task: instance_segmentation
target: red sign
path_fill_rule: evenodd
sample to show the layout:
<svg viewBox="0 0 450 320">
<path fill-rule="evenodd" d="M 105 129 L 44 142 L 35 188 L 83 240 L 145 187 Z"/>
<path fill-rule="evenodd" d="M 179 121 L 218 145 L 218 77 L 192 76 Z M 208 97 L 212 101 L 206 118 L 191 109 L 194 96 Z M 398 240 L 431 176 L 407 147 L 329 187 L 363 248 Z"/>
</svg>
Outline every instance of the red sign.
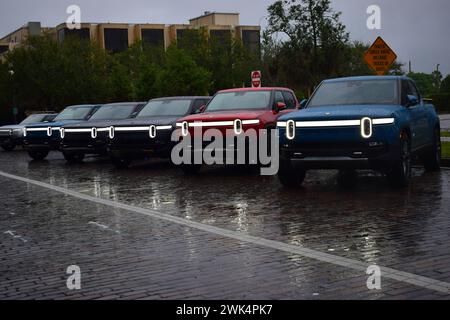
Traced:
<svg viewBox="0 0 450 320">
<path fill-rule="evenodd" d="M 261 71 L 252 71 L 251 76 L 252 87 L 255 88 L 260 88 L 261 86 Z"/>
</svg>

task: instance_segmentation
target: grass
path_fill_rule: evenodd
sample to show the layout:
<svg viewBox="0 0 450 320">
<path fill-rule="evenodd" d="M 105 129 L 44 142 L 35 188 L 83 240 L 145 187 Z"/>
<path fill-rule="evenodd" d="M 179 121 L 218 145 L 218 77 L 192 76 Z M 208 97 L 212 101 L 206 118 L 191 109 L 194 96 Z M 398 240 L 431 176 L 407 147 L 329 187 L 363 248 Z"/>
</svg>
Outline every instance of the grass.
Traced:
<svg viewBox="0 0 450 320">
<path fill-rule="evenodd" d="M 450 137 L 450 131 L 441 131 L 441 137 Z"/>
<path fill-rule="evenodd" d="M 442 142 L 442 158 L 450 158 L 450 142 Z"/>
</svg>

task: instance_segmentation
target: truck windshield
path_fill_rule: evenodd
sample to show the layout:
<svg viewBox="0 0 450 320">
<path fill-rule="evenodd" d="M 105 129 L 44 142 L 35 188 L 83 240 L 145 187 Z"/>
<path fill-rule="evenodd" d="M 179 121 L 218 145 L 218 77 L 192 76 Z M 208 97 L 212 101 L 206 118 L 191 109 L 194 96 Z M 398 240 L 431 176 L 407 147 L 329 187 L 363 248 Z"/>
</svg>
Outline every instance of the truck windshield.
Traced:
<svg viewBox="0 0 450 320">
<path fill-rule="evenodd" d="M 28 124 L 42 122 L 44 119 L 46 115 L 38 114 L 34 114 L 29 116 L 20 123 L 21 124 Z"/>
<path fill-rule="evenodd" d="M 91 121 L 94 120 L 115 120 L 126 119 L 130 117 L 130 116 L 133 112 L 135 108 L 135 105 L 127 104 L 123 104 L 125 105 L 105 105 L 99 108 L 99 110 L 95 112 L 89 120 Z"/>
<path fill-rule="evenodd" d="M 71 106 L 73 107 L 68 107 L 63 110 L 59 115 L 55 117 L 54 121 L 71 120 L 84 120 L 92 109 L 94 107 L 90 106 Z"/>
<path fill-rule="evenodd" d="M 159 116 L 183 116 L 187 114 L 189 110 L 192 100 L 186 99 L 176 99 L 172 100 L 169 99 L 165 100 L 154 100 L 149 102 L 139 113 L 136 118 L 152 117 Z"/>
<path fill-rule="evenodd" d="M 339 105 L 386 105 L 398 103 L 397 94 L 397 82 L 394 80 L 350 80 L 346 81 L 325 82 L 321 84 L 309 102 L 308 107 L 330 106 Z"/>
<path fill-rule="evenodd" d="M 207 107 L 207 111 L 220 111 L 227 110 L 250 109 L 265 109 L 269 108 L 271 96 L 271 91 L 237 91 L 235 92 L 226 92 L 217 94 L 211 101 Z"/>
</svg>

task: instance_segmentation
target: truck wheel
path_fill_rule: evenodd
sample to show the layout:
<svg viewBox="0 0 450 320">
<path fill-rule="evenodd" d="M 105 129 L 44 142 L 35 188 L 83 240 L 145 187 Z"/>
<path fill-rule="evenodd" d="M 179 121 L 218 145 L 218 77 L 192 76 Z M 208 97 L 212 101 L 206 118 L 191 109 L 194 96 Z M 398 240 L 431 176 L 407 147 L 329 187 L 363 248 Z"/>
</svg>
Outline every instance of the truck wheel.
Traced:
<svg viewBox="0 0 450 320">
<path fill-rule="evenodd" d="M 187 175 L 194 175 L 198 173 L 201 169 L 202 165 L 196 164 L 183 164 L 181 165 L 180 166 L 181 170 Z"/>
<path fill-rule="evenodd" d="M 111 157 L 111 161 L 113 165 L 116 169 L 125 169 L 129 167 L 131 163 L 131 161 L 130 159 L 122 158 L 113 157 L 112 159 Z"/>
<path fill-rule="evenodd" d="M 82 163 L 85 156 L 85 154 L 83 153 L 64 153 L 63 151 L 63 155 L 65 159 L 68 163 Z"/>
<path fill-rule="evenodd" d="M 429 152 L 424 156 L 423 161 L 425 169 L 430 172 L 433 171 L 439 171 L 440 169 L 441 157 L 441 147 L 440 130 L 436 129 L 434 133 L 434 138 L 433 145 Z"/>
<path fill-rule="evenodd" d="M 280 160 L 280 167 L 278 172 L 278 176 L 279 180 L 283 186 L 291 188 L 297 187 L 301 186 L 305 178 L 306 174 L 306 170 L 301 168 L 294 168 L 289 160 Z"/>
<path fill-rule="evenodd" d="M 409 184 L 411 176 L 411 153 L 410 140 L 408 134 L 403 134 L 401 140 L 401 144 L 400 156 L 391 169 L 388 171 L 387 176 L 388 180 L 392 186 L 397 187 L 405 187 Z"/>
<path fill-rule="evenodd" d="M 355 187 L 357 183 L 358 179 L 358 174 L 356 170 L 350 170 L 340 170 L 337 177 L 337 181 L 339 186 L 347 189 Z"/>
<path fill-rule="evenodd" d="M 34 160 L 37 161 L 41 161 L 45 159 L 49 153 L 49 151 L 28 151 L 29 156 Z"/>
<path fill-rule="evenodd" d="M 3 144 L 5 145 L 1 145 L 2 149 L 5 151 L 11 151 L 15 149 L 15 145 L 11 144 Z"/>
</svg>

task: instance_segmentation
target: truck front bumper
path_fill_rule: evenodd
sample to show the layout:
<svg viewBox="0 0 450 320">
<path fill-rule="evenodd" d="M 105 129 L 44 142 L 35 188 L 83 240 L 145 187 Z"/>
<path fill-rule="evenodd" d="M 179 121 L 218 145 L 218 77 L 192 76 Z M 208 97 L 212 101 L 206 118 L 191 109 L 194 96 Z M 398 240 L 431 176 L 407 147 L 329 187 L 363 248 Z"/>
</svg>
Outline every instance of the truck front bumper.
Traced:
<svg viewBox="0 0 450 320">
<path fill-rule="evenodd" d="M 400 146 L 390 145 L 383 143 L 382 145 L 374 146 L 358 146 L 340 147 L 338 146 L 331 148 L 316 146 L 312 148 L 308 146 L 297 146 L 294 148 L 281 147 L 280 152 L 281 159 L 287 160 L 291 161 L 292 165 L 301 167 L 305 169 L 364 169 L 385 170 L 390 168 L 400 157 Z"/>
</svg>

